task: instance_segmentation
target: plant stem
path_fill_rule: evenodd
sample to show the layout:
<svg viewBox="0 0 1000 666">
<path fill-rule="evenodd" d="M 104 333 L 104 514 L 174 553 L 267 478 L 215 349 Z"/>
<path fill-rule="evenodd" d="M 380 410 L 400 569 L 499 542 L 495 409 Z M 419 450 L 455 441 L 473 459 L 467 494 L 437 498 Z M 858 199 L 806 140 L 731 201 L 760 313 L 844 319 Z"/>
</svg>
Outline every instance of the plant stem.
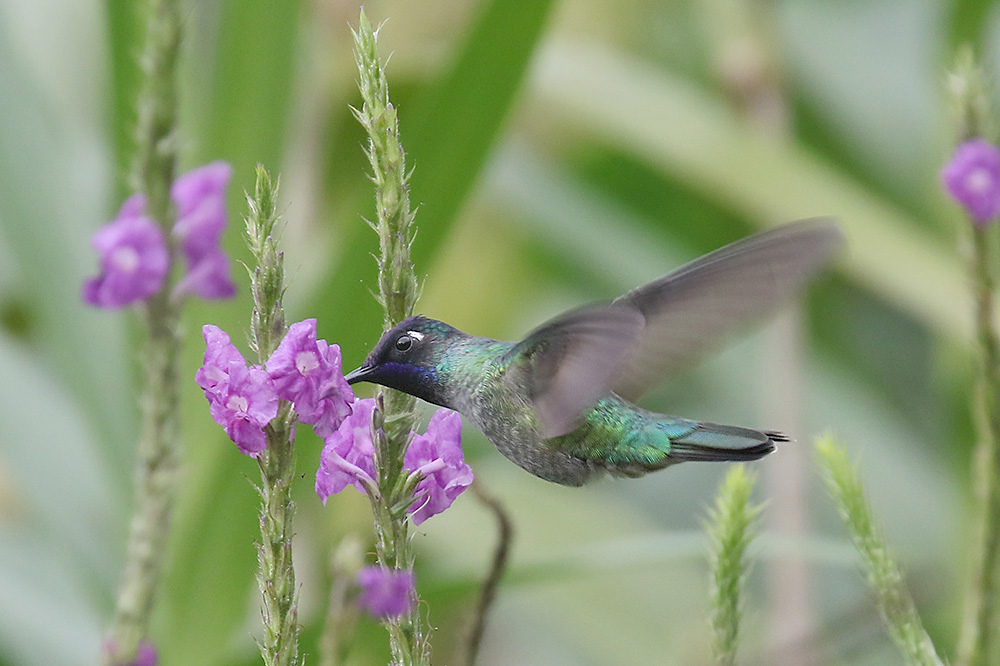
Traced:
<svg viewBox="0 0 1000 666">
<path fill-rule="evenodd" d="M 291 486 L 295 472 L 294 444 L 291 439 L 290 404 L 283 401 L 278 415 L 268 428 L 268 445 L 258 458 L 262 480 L 260 490 L 262 501 L 260 517 L 261 541 L 259 548 L 259 566 L 258 581 L 262 594 L 265 637 L 260 647 L 264 662 L 268 666 L 292 666 L 299 663 L 298 648 L 297 591 L 292 560 L 292 545 L 294 506 L 291 496 Z"/>
<path fill-rule="evenodd" d="M 974 453 L 974 488 L 979 502 L 973 549 L 975 560 L 968 586 L 958 653 L 958 663 L 969 666 L 987 666 L 994 663 L 997 610 L 997 567 L 1000 562 L 1000 479 L 997 474 L 1000 463 L 1000 372 L 1000 349 L 994 324 L 995 285 L 991 272 L 990 231 L 992 227 L 971 226 L 973 241 L 972 274 L 976 308 L 976 328 L 980 357 L 980 383 L 977 395 L 978 438 Z"/>
<path fill-rule="evenodd" d="M 957 663 L 963 666 L 989 666 L 995 662 L 995 639 L 997 619 L 997 567 L 1000 562 L 1000 403 L 1000 347 L 994 322 L 995 282 L 993 274 L 992 237 L 993 225 L 980 226 L 967 221 L 972 237 L 972 254 L 969 264 L 975 307 L 975 322 L 979 356 L 979 375 L 975 407 L 976 413 L 977 439 L 973 454 L 972 481 L 976 502 L 971 553 L 973 559 L 965 591 L 963 615 L 957 651 Z M 959 142 L 978 137 L 992 139 L 996 132 L 987 80 L 970 47 L 958 51 L 955 67 L 947 78 Z"/>
<path fill-rule="evenodd" d="M 488 612 L 494 601 L 501 578 L 507 567 L 513 535 L 513 526 L 511 520 L 500 501 L 483 490 L 481 482 L 477 481 L 471 487 L 472 492 L 481 503 L 494 513 L 498 530 L 498 539 L 490 569 L 480 588 L 480 592 L 468 638 L 464 645 L 464 652 L 457 662 L 469 666 L 473 666 L 476 660 L 484 631 Z"/>
<path fill-rule="evenodd" d="M 300 663 L 298 649 L 297 590 L 292 558 L 294 504 L 291 498 L 291 488 L 295 472 L 295 456 L 293 434 L 294 418 L 290 402 L 281 401 L 278 413 L 266 429 L 268 446 L 257 457 L 261 473 L 260 493 L 262 501 L 260 517 L 261 541 L 258 550 L 259 562 L 258 583 L 262 594 L 265 637 L 259 648 L 266 666 L 292 666 Z M 251 288 L 254 305 L 251 321 L 251 344 L 262 366 L 280 343 L 287 329 L 282 306 L 283 284 L 283 261 L 272 233 L 277 220 L 276 205 L 278 186 L 262 166 L 258 166 L 254 196 L 248 197 L 249 213 L 246 219 L 247 243 L 258 264 L 251 273 Z"/>
<path fill-rule="evenodd" d="M 331 559 L 330 570 L 332 581 L 327 614 L 320 640 L 320 666 L 336 666 L 346 661 L 346 653 L 350 644 L 349 639 L 354 633 L 358 615 L 357 605 L 352 602 L 356 577 L 364 562 L 364 552 L 361 541 L 353 535 L 349 535 L 342 540 Z"/>
<path fill-rule="evenodd" d="M 883 538 L 876 528 L 855 468 L 851 464 L 844 449 L 836 444 L 830 435 L 816 441 L 816 449 L 826 485 L 838 508 L 862 561 L 862 566 L 869 588 L 874 592 L 879 612 L 885 623 L 889 634 L 909 666 L 942 666 L 942 662 L 925 630 L 897 565 L 893 559 Z"/>
<path fill-rule="evenodd" d="M 106 665 L 126 664 L 134 661 L 140 643 L 148 633 L 150 616 L 160 582 L 175 495 L 180 428 L 179 415 L 178 354 L 180 346 L 177 308 L 169 299 L 170 282 L 166 281 L 160 291 L 146 302 L 144 313 L 149 335 L 143 353 L 144 388 L 141 401 L 142 423 L 134 480 L 136 507 L 129 530 L 124 577 L 119 593 L 104 656 Z M 180 33 L 179 9 L 175 0 L 151 0 L 143 60 L 145 79 L 139 102 L 137 128 L 137 156 L 134 177 L 146 197 L 147 212 L 168 236 L 173 223 L 170 196 L 176 161 L 176 65 Z"/>
<path fill-rule="evenodd" d="M 739 627 L 742 611 L 742 590 L 746 576 L 745 552 L 754 536 L 753 525 L 761 507 L 750 505 L 750 498 L 755 481 L 754 475 L 748 473 L 743 465 L 733 465 L 729 471 L 719 491 L 714 509 L 710 511 L 710 522 L 707 527 L 711 543 L 711 624 L 713 631 L 712 645 L 715 663 L 725 666 L 732 666 L 735 662 L 736 651 L 738 647 Z"/>
<path fill-rule="evenodd" d="M 378 257 L 378 299 L 384 309 L 384 325 L 387 330 L 412 315 L 419 292 L 419 284 L 409 255 L 415 232 L 414 217 L 408 198 L 408 179 L 395 108 L 391 105 L 385 71 L 377 49 L 377 33 L 362 10 L 354 37 L 362 105 L 353 112 L 368 134 L 367 153 L 375 186 L 376 220 L 369 223 L 379 236 L 380 250 Z M 370 494 L 375 523 L 377 559 L 382 566 L 398 569 L 412 569 L 414 557 L 408 534 L 407 506 L 413 497 L 404 494 L 404 458 L 415 419 L 415 398 L 397 391 L 385 389 L 377 394 L 372 424 L 377 492 Z M 430 664 L 428 633 L 419 612 L 419 600 L 409 612 L 400 617 L 386 620 L 394 664 Z"/>
</svg>

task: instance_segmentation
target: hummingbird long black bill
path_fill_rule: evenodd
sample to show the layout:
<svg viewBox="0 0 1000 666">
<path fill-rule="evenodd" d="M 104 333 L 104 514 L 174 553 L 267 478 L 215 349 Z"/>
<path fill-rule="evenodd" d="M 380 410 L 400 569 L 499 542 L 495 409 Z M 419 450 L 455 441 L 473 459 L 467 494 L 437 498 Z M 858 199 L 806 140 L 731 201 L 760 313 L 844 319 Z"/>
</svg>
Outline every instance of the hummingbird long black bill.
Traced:
<svg viewBox="0 0 1000 666">
<path fill-rule="evenodd" d="M 367 376 L 371 373 L 372 367 L 362 366 L 345 375 L 345 379 L 348 384 L 354 384 L 366 380 Z"/>
</svg>

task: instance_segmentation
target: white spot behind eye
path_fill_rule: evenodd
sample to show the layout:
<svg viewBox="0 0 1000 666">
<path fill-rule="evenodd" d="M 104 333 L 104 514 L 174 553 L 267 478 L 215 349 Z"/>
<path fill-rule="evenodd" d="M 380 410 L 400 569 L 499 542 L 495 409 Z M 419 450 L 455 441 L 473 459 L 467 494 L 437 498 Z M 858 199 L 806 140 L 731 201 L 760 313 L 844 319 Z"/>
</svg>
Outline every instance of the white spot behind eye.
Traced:
<svg viewBox="0 0 1000 666">
<path fill-rule="evenodd" d="M 423 340 L 425 336 L 423 333 L 416 331 L 407 331 L 407 335 L 411 336 L 413 338 L 417 341 Z"/>
</svg>

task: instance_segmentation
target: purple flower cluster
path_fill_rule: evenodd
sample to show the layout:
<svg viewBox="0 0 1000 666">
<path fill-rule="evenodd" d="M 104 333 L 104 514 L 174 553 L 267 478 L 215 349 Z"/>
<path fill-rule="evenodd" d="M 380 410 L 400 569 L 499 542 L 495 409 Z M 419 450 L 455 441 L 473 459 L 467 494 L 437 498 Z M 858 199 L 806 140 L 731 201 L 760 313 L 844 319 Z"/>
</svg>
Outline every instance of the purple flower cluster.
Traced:
<svg viewBox="0 0 1000 666">
<path fill-rule="evenodd" d="M 379 566 L 367 566 L 360 570 L 355 581 L 362 590 L 357 603 L 376 618 L 400 617 L 412 609 L 416 598 L 414 573 L 409 570 L 395 570 Z"/>
<path fill-rule="evenodd" d="M 424 435 L 414 434 L 404 458 L 404 466 L 410 473 L 419 475 L 420 479 L 415 488 L 415 501 L 409 508 L 414 524 L 420 524 L 432 516 L 442 512 L 473 482 L 473 471 L 464 461 L 461 446 L 461 419 L 458 412 L 440 408 L 431 419 Z M 326 437 L 314 488 L 324 503 L 330 495 L 341 492 L 350 484 L 363 493 L 367 486 L 374 486 L 374 451 L 370 427 L 374 400 L 364 399 L 355 401 L 352 414 L 342 422 L 337 430 Z"/>
<path fill-rule="evenodd" d="M 958 146 L 953 156 L 942 170 L 941 177 L 946 189 L 953 199 L 961 205 L 973 222 L 981 226 L 987 224 L 1000 215 L 1000 147 L 979 138 L 968 141 Z"/>
<path fill-rule="evenodd" d="M 248 366 L 244 358 L 225 332 L 211 324 L 203 327 L 206 349 L 203 365 L 196 374 L 196 381 L 205 392 L 213 419 L 223 427 L 242 453 L 256 457 L 266 446 L 265 428 L 277 414 L 280 398 L 293 403 L 301 421 L 313 425 L 318 434 L 333 432 L 350 413 L 354 395 L 340 372 L 341 362 L 339 347 L 316 339 L 316 319 L 309 319 L 293 325 L 263 368 L 259 366 Z"/>
<path fill-rule="evenodd" d="M 173 296 L 193 294 L 206 299 L 230 299 L 235 293 L 235 286 L 231 278 L 230 263 L 219 242 L 226 223 L 225 191 L 233 171 L 227 163 L 219 161 L 196 169 L 178 178 L 171 187 L 171 197 L 178 217 L 171 233 L 185 257 L 186 272 L 173 289 Z M 104 308 L 118 308 L 148 298 L 160 290 L 170 270 L 170 252 L 167 241 L 157 224 L 146 215 L 146 202 L 143 194 L 135 194 L 126 200 L 113 221 L 96 232 L 90 243 L 100 256 L 100 274 L 84 282 L 81 296 L 86 303 Z"/>
</svg>

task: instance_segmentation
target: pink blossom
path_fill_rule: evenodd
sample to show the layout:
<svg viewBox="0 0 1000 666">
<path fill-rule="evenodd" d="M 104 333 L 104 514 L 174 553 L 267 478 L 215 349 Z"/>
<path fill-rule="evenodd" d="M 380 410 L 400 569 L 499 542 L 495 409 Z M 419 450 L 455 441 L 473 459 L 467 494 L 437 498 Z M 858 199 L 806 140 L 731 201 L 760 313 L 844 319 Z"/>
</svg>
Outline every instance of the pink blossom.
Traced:
<svg viewBox="0 0 1000 666">
<path fill-rule="evenodd" d="M 134 302 L 147 299 L 159 290 L 169 269 L 169 255 L 162 233 L 156 224 L 136 210 L 136 198 L 132 197 L 124 203 L 116 219 L 96 232 L 92 238 L 91 245 L 100 254 L 101 272 L 97 277 L 87 279 L 83 284 L 82 297 L 85 302 L 102 308 L 119 308 Z"/>
<path fill-rule="evenodd" d="M 414 606 L 416 597 L 414 572 L 407 570 L 395 570 L 379 566 L 370 566 L 360 569 L 356 580 L 362 591 L 357 601 L 363 608 L 376 618 L 398 617 L 410 611 Z"/>
<path fill-rule="evenodd" d="M 316 339 L 316 319 L 308 319 L 291 325 L 285 336 L 266 364 L 267 371 L 274 382 L 279 397 L 293 403 L 300 421 L 307 424 L 312 424 L 317 435 L 324 437 L 331 435 L 351 412 L 351 404 L 354 399 L 353 392 L 341 373 L 340 347 Z"/>
<path fill-rule="evenodd" d="M 950 196 L 960 204 L 975 223 L 981 225 L 987 224 L 1000 214 L 1000 148 L 982 139 L 976 138 L 959 145 L 941 173 L 942 180 Z"/>
<path fill-rule="evenodd" d="M 412 472 L 421 474 L 423 478 L 418 484 L 415 491 L 416 500 L 410 508 L 414 523 L 419 525 L 430 517 L 446 510 L 452 503 L 473 481 L 473 473 L 470 467 L 465 463 L 461 446 L 461 418 L 458 413 L 447 409 L 438 409 L 432 417 L 427 427 L 426 434 L 414 436 L 404 456 L 404 466 Z"/>
<path fill-rule="evenodd" d="M 206 345 L 204 364 L 196 374 L 196 381 L 205 392 L 213 419 L 224 428 L 231 440 L 235 442 L 242 453 L 253 456 L 266 448 L 266 436 L 263 430 L 278 413 L 278 398 L 272 381 L 265 371 L 258 366 L 247 367 L 246 362 L 227 334 L 216 326 L 206 325 L 203 329 Z"/>
<path fill-rule="evenodd" d="M 340 492 L 351 484 L 360 492 L 365 492 L 365 483 L 374 483 L 374 451 L 370 431 L 371 419 L 375 404 L 374 399 L 359 399 L 352 404 L 352 413 L 339 425 L 338 429 L 326 437 L 319 467 L 316 475 L 315 490 L 325 504 L 329 496 Z"/>
</svg>

